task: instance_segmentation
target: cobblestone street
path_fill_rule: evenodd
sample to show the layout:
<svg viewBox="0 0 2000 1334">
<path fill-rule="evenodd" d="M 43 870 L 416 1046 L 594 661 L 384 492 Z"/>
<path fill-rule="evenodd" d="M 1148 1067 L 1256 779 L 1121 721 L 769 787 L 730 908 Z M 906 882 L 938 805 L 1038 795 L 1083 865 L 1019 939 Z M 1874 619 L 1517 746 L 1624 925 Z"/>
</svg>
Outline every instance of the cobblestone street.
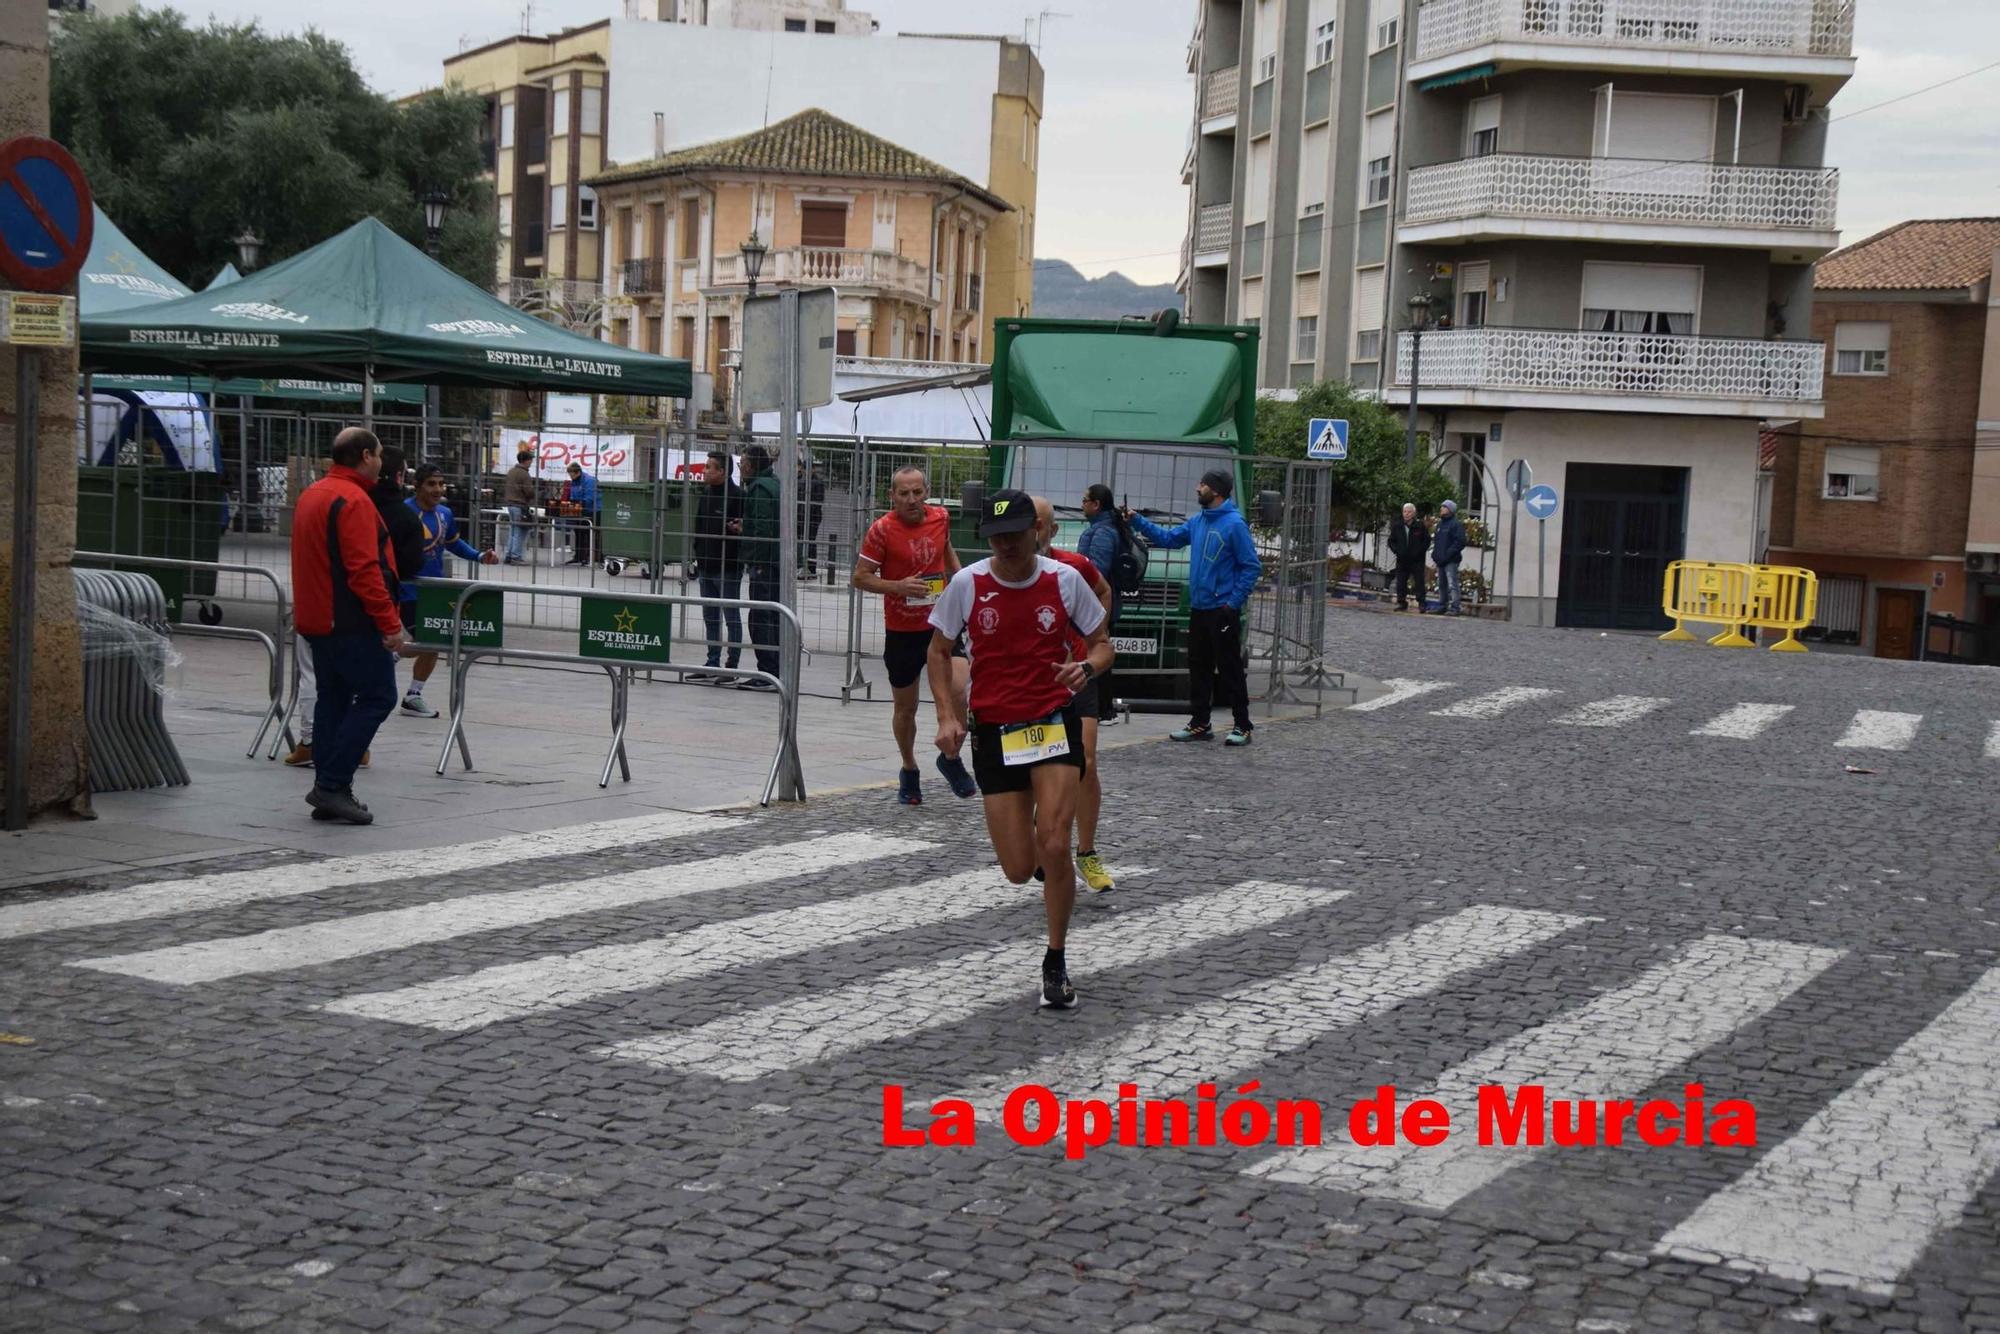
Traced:
<svg viewBox="0 0 2000 1334">
<path fill-rule="evenodd" d="M 978 810 L 934 784 L 914 811 L 871 789 L 766 811 L 640 815 L 470 842 L 440 826 L 433 848 L 323 858 L 279 848 L 0 895 L 0 1326 L 18 1330 L 820 1328 L 1753 1330 L 2000 1330 L 2000 854 L 2000 676 L 1988 670 L 1660 644 L 1648 638 L 1337 611 L 1329 653 L 1371 683 L 1354 708 L 1261 727 L 1250 750 L 1148 743 L 1107 752 L 1102 852 L 1119 888 L 1081 901 L 1068 954 L 1082 1008 L 1039 1013 L 1040 895 L 995 871 Z M 1063 1098 L 1240 1096 L 1316 1100 L 1326 1111 L 1321 1145 L 1024 1147 L 1000 1131 L 1007 1091 L 1040 1082 Z M 1478 1089 L 1534 1085 L 1556 1098 L 1752 1104 L 1756 1144 L 1691 1143 L 1505 1147 L 1477 1142 Z M 1451 1112 L 1451 1138 L 1434 1147 L 1357 1147 L 1346 1112 L 1385 1084 Z M 979 1111 L 976 1145 L 885 1147 L 884 1085 L 901 1085 L 912 1125 L 936 1098 L 967 1097 Z"/>
</svg>

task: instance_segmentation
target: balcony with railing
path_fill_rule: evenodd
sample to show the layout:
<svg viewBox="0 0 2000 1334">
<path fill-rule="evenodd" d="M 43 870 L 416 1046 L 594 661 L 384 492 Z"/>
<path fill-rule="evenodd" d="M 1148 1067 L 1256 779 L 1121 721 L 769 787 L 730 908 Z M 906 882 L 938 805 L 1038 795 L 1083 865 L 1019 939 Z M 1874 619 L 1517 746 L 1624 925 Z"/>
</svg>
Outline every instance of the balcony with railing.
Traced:
<svg viewBox="0 0 2000 1334">
<path fill-rule="evenodd" d="M 1240 75 L 1239 67 L 1231 66 L 1210 72 L 1203 82 L 1201 117 L 1205 128 L 1224 129 L 1228 126 L 1209 127 L 1206 123 L 1226 117 L 1231 118 L 1231 125 L 1238 111 Z"/>
<path fill-rule="evenodd" d="M 666 289 L 667 266 L 664 260 L 653 258 L 637 258 L 624 260 L 618 268 L 618 295 L 630 297 L 663 293 Z"/>
<path fill-rule="evenodd" d="M 931 300 L 928 268 L 915 260 L 889 252 L 861 249 L 801 246 L 769 250 L 759 277 L 760 286 L 825 285 L 854 289 L 880 289 Z M 714 257 L 712 286 L 748 286 L 740 253 L 726 252 Z"/>
<path fill-rule="evenodd" d="M 1837 245 L 1838 170 L 1593 157 L 1496 154 L 1411 169 L 1399 241 L 1416 242 L 1524 237 L 1751 246 L 1767 244 L 1826 253 Z"/>
<path fill-rule="evenodd" d="M 1511 67 L 1542 65 L 1671 70 L 1683 73 L 1743 73 L 1833 81 L 1819 90 L 1827 94 L 1853 73 L 1854 0 L 1429 0 L 1418 9 L 1416 36 L 1407 77 L 1420 82 L 1464 67 L 1492 63 L 1502 72 Z"/>
<path fill-rule="evenodd" d="M 1233 228 L 1233 212 L 1231 203 L 1202 206 L 1197 212 L 1193 250 L 1195 266 L 1202 267 L 1227 263 L 1227 255 L 1231 245 Z"/>
<path fill-rule="evenodd" d="M 1420 404 L 1667 412 L 1690 415 L 1819 417 L 1823 415 L 1822 388 L 1825 353 L 1823 343 L 1728 337 L 1618 333 L 1489 326 L 1485 328 L 1431 331 L 1422 336 Z M 1413 335 L 1399 335 L 1395 378 L 1385 397 L 1398 405 L 1408 403 Z"/>
</svg>

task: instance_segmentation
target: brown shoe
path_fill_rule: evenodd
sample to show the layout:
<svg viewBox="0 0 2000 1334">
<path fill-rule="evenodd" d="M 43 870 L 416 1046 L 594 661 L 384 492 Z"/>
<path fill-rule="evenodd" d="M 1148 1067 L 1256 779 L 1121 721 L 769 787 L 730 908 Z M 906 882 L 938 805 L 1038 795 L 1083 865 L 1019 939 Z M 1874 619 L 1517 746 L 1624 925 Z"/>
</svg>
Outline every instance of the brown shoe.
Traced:
<svg viewBox="0 0 2000 1334">
<path fill-rule="evenodd" d="M 360 762 L 360 767 L 370 767 L 371 753 L 370 751 L 365 750 Z"/>
<path fill-rule="evenodd" d="M 300 743 L 286 756 L 283 762 L 286 766 L 300 767 L 312 764 L 313 760 L 313 751 L 310 743 Z"/>
</svg>

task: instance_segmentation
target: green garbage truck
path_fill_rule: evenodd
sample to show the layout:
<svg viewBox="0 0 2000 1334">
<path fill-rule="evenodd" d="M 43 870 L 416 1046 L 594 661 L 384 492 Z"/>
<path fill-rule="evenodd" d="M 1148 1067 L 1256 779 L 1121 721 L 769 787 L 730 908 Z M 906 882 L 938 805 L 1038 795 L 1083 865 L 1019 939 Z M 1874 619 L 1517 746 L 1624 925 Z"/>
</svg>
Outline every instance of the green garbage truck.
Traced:
<svg viewBox="0 0 2000 1334">
<path fill-rule="evenodd" d="M 1107 483 L 1118 501 L 1166 527 L 1180 523 L 1196 508 L 1195 491 L 1201 475 L 1221 463 L 1235 471 L 1239 504 L 1248 500 L 1249 470 L 1244 461 L 1254 454 L 1258 331 L 1252 327 L 1183 324 L 1170 311 L 1152 320 L 1002 319 L 996 322 L 992 376 L 993 443 L 987 486 L 1016 488 L 1051 499 L 1061 520 L 1060 545 L 1073 548 L 1082 527 L 1081 496 L 1090 483 Z M 1183 550 L 1150 552 L 1139 592 L 1126 595 L 1114 634 L 1116 694 L 1138 707 L 1170 705 L 1187 697 L 1188 558 Z"/>
</svg>

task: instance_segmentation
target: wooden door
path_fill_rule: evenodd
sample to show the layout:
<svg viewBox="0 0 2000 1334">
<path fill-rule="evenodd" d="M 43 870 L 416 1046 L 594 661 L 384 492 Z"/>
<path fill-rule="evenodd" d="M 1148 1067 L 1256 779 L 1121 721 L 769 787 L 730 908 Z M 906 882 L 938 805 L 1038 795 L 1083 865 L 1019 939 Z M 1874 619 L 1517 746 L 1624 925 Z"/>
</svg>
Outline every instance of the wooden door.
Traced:
<svg viewBox="0 0 2000 1334">
<path fill-rule="evenodd" d="M 1919 590 L 1882 588 L 1877 593 L 1876 636 L 1876 657 L 1914 661 L 1917 657 L 1925 595 Z"/>
</svg>

